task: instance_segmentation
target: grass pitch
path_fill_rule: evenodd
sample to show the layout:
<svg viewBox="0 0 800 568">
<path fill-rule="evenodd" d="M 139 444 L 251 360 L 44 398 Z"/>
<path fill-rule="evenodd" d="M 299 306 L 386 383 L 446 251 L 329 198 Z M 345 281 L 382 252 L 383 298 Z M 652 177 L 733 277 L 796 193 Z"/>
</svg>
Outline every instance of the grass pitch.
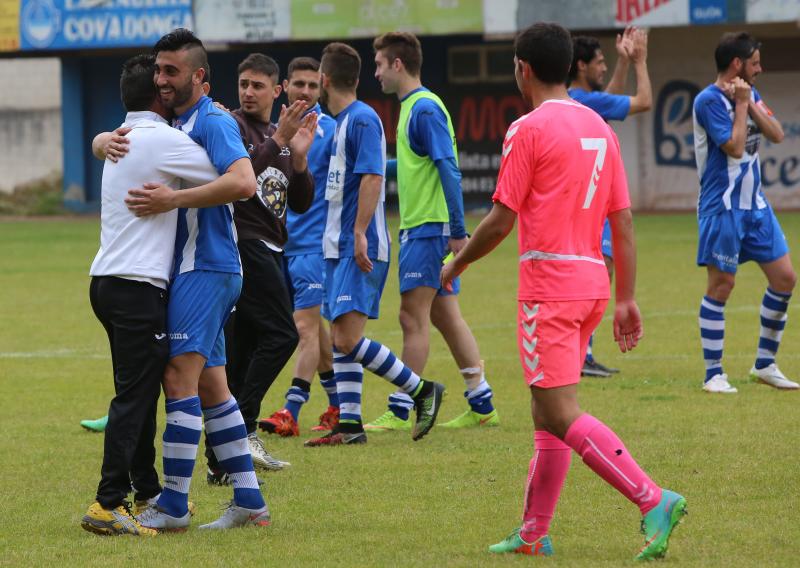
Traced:
<svg viewBox="0 0 800 568">
<path fill-rule="evenodd" d="M 490 556 L 485 549 L 518 525 L 532 440 L 528 393 L 522 381 L 515 340 L 516 240 L 512 238 L 465 274 L 461 306 L 479 342 L 502 421 L 500 428 L 477 431 L 434 432 L 415 444 L 408 434 L 371 434 L 367 446 L 311 449 L 302 447 L 302 440 L 265 437 L 267 448 L 293 466 L 284 472 L 261 474 L 274 522 L 273 527 L 211 534 L 196 531 L 150 539 L 96 537 L 80 529 L 79 521 L 94 497 L 102 454 L 102 436 L 81 431 L 78 420 L 103 415 L 113 391 L 106 336 L 89 308 L 87 272 L 99 241 L 97 219 L 0 223 L 0 386 L 4 408 L 0 416 L 0 487 L 0 564 L 94 566 L 125 563 L 140 566 L 214 565 L 351 566 L 523 566 L 533 558 Z M 691 566 L 797 566 L 796 544 L 800 538 L 800 493 L 796 435 L 800 392 L 779 392 L 747 381 L 758 337 L 758 308 L 765 283 L 756 265 L 744 265 L 726 312 L 725 368 L 740 394 L 713 396 L 700 391 L 703 369 L 696 319 L 706 277 L 694 264 L 697 226 L 692 215 L 636 217 L 639 255 L 638 297 L 645 321 L 645 339 L 633 353 L 621 356 L 611 339 L 610 318 L 605 318 L 594 341 L 597 359 L 623 370 L 611 380 L 585 379 L 581 385 L 583 407 L 613 427 L 654 480 L 687 496 L 690 514 L 673 538 L 666 563 Z M 617 566 L 629 563 L 641 543 L 638 510 L 598 478 L 575 457 L 551 531 L 557 556 L 545 561 L 551 566 Z M 426 374 L 450 387 L 440 418 L 447 421 L 464 410 L 463 384 L 441 338 L 435 332 Z M 368 334 L 400 352 L 397 277 L 392 274 L 383 297 L 382 319 L 368 325 Z M 190 496 L 200 507 L 193 526 L 215 519 L 232 490 L 208 487 L 199 462 Z M 798 302 L 795 298 L 778 360 L 789 378 L 800 377 Z M 368 421 L 383 412 L 390 385 L 367 372 L 363 410 Z M 300 418 L 305 435 L 327 403 L 317 384 Z M 280 407 L 291 375 L 285 370 L 263 403 L 262 416 Z M 793 250 L 800 250 L 800 214 L 781 214 L 780 218 Z"/>
</svg>

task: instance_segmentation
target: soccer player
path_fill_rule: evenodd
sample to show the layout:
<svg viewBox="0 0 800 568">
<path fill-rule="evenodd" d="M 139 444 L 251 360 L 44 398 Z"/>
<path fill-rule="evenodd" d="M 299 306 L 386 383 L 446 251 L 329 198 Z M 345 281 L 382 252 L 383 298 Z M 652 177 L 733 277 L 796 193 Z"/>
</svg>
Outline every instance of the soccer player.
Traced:
<svg viewBox="0 0 800 568">
<path fill-rule="evenodd" d="M 747 33 L 729 33 L 723 35 L 715 51 L 717 79 L 696 97 L 693 110 L 695 154 L 700 182 L 698 206 L 699 238 L 697 264 L 707 268 L 707 291 L 701 302 L 699 317 L 700 332 L 706 371 L 703 390 L 712 393 L 736 393 L 722 367 L 724 332 L 724 307 L 734 286 L 738 264 L 752 260 L 757 262 L 766 277 L 768 284 L 760 309 L 760 334 L 755 363 L 750 372 L 751 379 L 779 389 L 799 389 L 799 384 L 786 378 L 774 362 L 786 322 L 788 304 L 797 279 L 789 256 L 787 243 L 777 219 L 761 189 L 761 170 L 758 152 L 762 133 L 771 143 L 780 143 L 784 136 L 783 130 L 753 85 L 761 72 L 760 43 Z"/>
<path fill-rule="evenodd" d="M 340 408 L 340 423 L 330 434 L 305 442 L 310 446 L 366 443 L 361 414 L 363 367 L 384 378 L 411 396 L 414 401 L 417 417 L 412 433 L 413 440 L 420 440 L 433 427 L 440 408 L 444 386 L 438 383 L 423 380 L 383 345 L 364 336 L 366 320 L 378 318 L 380 299 L 388 272 L 389 258 L 389 241 L 384 210 L 386 157 L 383 127 L 375 111 L 355 97 L 362 60 L 353 48 L 343 43 L 331 43 L 324 48 L 321 63 L 322 99 L 336 120 L 336 129 L 332 146 L 325 197 L 328 204 L 323 244 L 326 267 L 325 289 L 327 309 L 331 322 L 335 378 Z"/>
<path fill-rule="evenodd" d="M 306 106 L 303 101 L 281 109 L 279 126 L 270 122 L 274 99 L 281 94 L 278 65 L 271 57 L 256 53 L 246 57 L 238 66 L 238 89 L 240 108 L 232 112 L 251 158 L 257 178 L 258 190 L 250 200 L 234 202 L 234 217 L 238 238 L 237 244 L 243 271 L 242 292 L 226 329 L 226 342 L 230 359 L 226 368 L 232 394 L 236 397 L 244 420 L 253 461 L 258 467 L 269 470 L 279 470 L 289 463 L 275 459 L 268 453 L 256 432 L 257 422 L 263 398 L 297 346 L 298 336 L 292 316 L 292 304 L 285 278 L 283 249 L 287 236 L 285 221 L 288 207 L 301 214 L 311 206 L 315 184 L 307 168 L 307 154 L 316 130 L 316 114 L 302 116 Z M 208 479 L 211 484 L 224 482 L 227 478 L 211 450 L 207 445 Z"/>
<path fill-rule="evenodd" d="M 284 247 L 286 266 L 294 301 L 294 319 L 299 339 L 292 383 L 286 394 L 286 406 L 259 422 L 260 428 L 284 436 L 295 436 L 299 434 L 298 419 L 302 407 L 309 399 L 311 382 L 315 372 L 319 372 L 320 382 L 328 397 L 328 406 L 319 419 L 319 424 L 311 429 L 315 431 L 330 431 L 338 424 L 339 410 L 333 366 L 330 335 L 323 319 L 325 261 L 322 252 L 322 243 L 327 207 L 325 196 L 331 144 L 337 121 L 322 112 L 318 100 L 320 96 L 319 60 L 309 57 L 297 57 L 290 61 L 283 87 L 290 104 L 301 100 L 308 105 L 308 112 L 318 115 L 316 134 L 308 155 L 308 167 L 314 179 L 314 196 L 312 205 L 302 216 L 288 210 L 286 221 L 288 239 Z"/>
<path fill-rule="evenodd" d="M 259 489 L 247 440 L 247 433 L 241 413 L 228 388 L 225 370 L 225 347 L 223 327 L 239 296 L 242 280 L 231 205 L 220 205 L 209 197 L 207 203 L 179 209 L 173 275 L 168 311 L 170 355 L 163 381 L 166 403 L 166 428 L 163 439 L 164 489 L 155 504 L 136 517 L 143 526 L 160 530 L 183 530 L 190 524 L 187 499 L 203 421 L 208 439 L 223 468 L 233 481 L 233 500 L 218 520 L 200 527 L 206 529 L 222 529 L 248 525 L 269 525 L 269 512 Z M 164 105 L 175 112 L 174 124 L 204 148 L 218 173 L 234 177 L 240 181 L 240 195 L 226 200 L 248 199 L 255 194 L 256 184 L 254 172 L 235 120 L 227 113 L 218 109 L 204 93 L 202 84 L 209 68 L 206 52 L 201 41 L 187 29 L 177 29 L 161 38 L 154 47 L 156 58 L 155 81 Z M 162 185 L 129 191 L 128 205 L 140 216 L 175 208 L 184 192 L 174 192 Z"/>
<path fill-rule="evenodd" d="M 590 336 L 600 321 L 609 299 L 609 284 L 599 239 L 605 218 L 610 219 L 617 275 L 614 334 L 622 353 L 634 348 L 642 336 L 642 323 L 634 295 L 635 273 L 635 247 L 626 177 L 615 133 L 597 114 L 571 100 L 565 86 L 573 48 L 568 31 L 556 24 L 538 23 L 519 33 L 515 41 L 515 74 L 520 93 L 533 110 L 510 125 L 505 138 L 493 207 L 462 251 L 442 269 L 442 285 L 448 284 L 471 264 L 490 252 L 509 234 L 518 218 L 519 272 L 518 344 L 524 375 L 532 395 L 535 453 L 530 463 L 522 526 L 501 542 L 488 548 L 493 553 L 518 553 L 549 556 L 554 553 L 548 529 L 570 462 L 572 448 L 594 472 L 640 508 L 646 542 L 636 558 L 647 559 L 664 556 L 672 530 L 685 512 L 686 502 L 682 496 L 657 486 L 638 465 L 616 434 L 607 426 L 579 408 L 577 398 L 580 369 Z"/>
<path fill-rule="evenodd" d="M 125 61 L 120 81 L 121 98 L 127 113 L 123 127 L 128 135 L 125 145 L 133 148 L 132 156 L 118 163 L 116 158 L 105 161 L 101 192 L 101 244 L 90 271 L 92 278 L 90 298 L 94 312 L 106 330 L 110 343 L 116 395 L 111 403 L 105 430 L 105 449 L 97 500 L 82 519 L 82 526 L 87 530 L 101 534 L 154 535 L 155 531 L 141 526 L 132 516 L 126 498 L 132 483 L 135 488 L 135 511 L 145 509 L 162 491 L 154 465 L 155 458 L 156 406 L 169 353 L 167 330 L 167 287 L 171 274 L 178 213 L 174 211 L 143 218 L 137 217 L 126 208 L 124 200 L 130 187 L 150 182 L 160 182 L 173 189 L 200 186 L 184 192 L 180 197 L 197 199 L 211 191 L 238 192 L 239 180 L 232 176 L 219 177 L 204 149 L 183 133 L 169 126 L 165 117 L 173 115 L 162 104 L 153 81 L 155 58 L 151 55 L 140 55 Z M 100 134 L 93 149 L 98 158 L 106 159 L 101 147 L 107 137 Z"/>
<path fill-rule="evenodd" d="M 617 62 L 612 78 L 604 90 L 604 77 L 607 70 L 604 55 L 596 38 L 584 36 L 578 36 L 573 39 L 573 57 L 569 75 L 570 86 L 568 93 L 572 98 L 595 111 L 605 120 L 625 120 L 627 116 L 649 110 L 652 105 L 652 89 L 647 67 L 647 33 L 634 27 L 628 27 L 616 40 Z M 598 377 L 608 377 L 619 369 L 608 368 L 594 359 L 592 349 L 593 342 L 591 337 L 582 370 L 582 375 Z M 613 256 L 610 226 L 607 221 L 603 226 L 602 245 L 602 252 L 608 271 L 609 279 L 613 278 Z M 632 61 L 636 77 L 636 94 L 632 96 L 624 95 L 627 75 Z"/>
<path fill-rule="evenodd" d="M 399 318 L 403 333 L 403 361 L 418 374 L 423 374 L 429 353 L 430 321 L 441 332 L 466 383 L 465 396 L 469 405 L 467 412 L 440 426 L 456 428 L 499 425 L 499 416 L 492 403 L 492 390 L 485 378 L 477 342 L 461 313 L 458 301 L 459 280 L 454 281 L 452 290 L 442 289 L 439 280 L 442 260 L 450 251 L 457 253 L 467 242 L 455 136 L 450 116 L 440 98 L 421 85 L 422 48 L 416 36 L 406 32 L 391 32 L 374 39 L 376 76 L 384 93 L 396 94 L 401 104 L 397 130 L 397 171 L 400 220 L 399 284 L 401 299 Z M 366 431 L 410 430 L 409 414 L 414 401 L 406 394 L 399 390 L 389 397 L 389 411 L 365 426 Z"/>
</svg>

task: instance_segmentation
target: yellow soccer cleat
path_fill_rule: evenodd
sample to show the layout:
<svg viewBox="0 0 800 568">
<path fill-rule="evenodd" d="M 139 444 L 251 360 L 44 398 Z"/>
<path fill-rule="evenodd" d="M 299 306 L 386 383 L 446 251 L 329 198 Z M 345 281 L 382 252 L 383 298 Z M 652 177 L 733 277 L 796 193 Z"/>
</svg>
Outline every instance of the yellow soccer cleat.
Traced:
<svg viewBox="0 0 800 568">
<path fill-rule="evenodd" d="M 142 526 L 131 513 L 129 503 L 125 502 L 121 505 L 111 510 L 104 508 L 96 501 L 88 509 L 81 522 L 81 526 L 87 531 L 106 536 L 123 535 L 129 534 L 136 536 L 157 536 L 157 531 Z"/>
</svg>

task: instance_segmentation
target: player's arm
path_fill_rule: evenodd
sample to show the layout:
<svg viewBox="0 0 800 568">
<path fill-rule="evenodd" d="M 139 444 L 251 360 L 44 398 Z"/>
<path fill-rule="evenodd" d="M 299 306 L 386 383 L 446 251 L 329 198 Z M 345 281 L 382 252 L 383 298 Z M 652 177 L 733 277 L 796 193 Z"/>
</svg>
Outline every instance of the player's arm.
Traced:
<svg viewBox="0 0 800 568">
<path fill-rule="evenodd" d="M 651 83 L 647 66 L 647 44 L 648 40 L 646 31 L 636 29 L 632 35 L 632 45 L 631 60 L 634 66 L 636 78 L 636 93 L 630 100 L 630 108 L 629 113 L 633 114 L 650 110 L 652 106 L 653 95 Z"/>
<path fill-rule="evenodd" d="M 165 212 L 178 208 L 201 208 L 221 205 L 252 197 L 256 191 L 256 181 L 251 162 L 248 158 L 240 158 L 231 164 L 225 173 L 209 183 L 176 192 L 166 185 L 146 184 L 141 188 L 128 190 L 129 195 L 125 200 L 128 207 L 136 216 L 146 216 Z"/>
<path fill-rule="evenodd" d="M 734 118 L 731 137 L 728 141 L 720 145 L 720 148 L 728 155 L 734 158 L 739 159 L 743 156 L 747 132 L 747 120 L 750 101 L 751 89 L 749 84 L 737 76 L 732 82 L 732 86 L 734 93 Z"/>
<path fill-rule="evenodd" d="M 616 39 L 616 44 L 617 60 L 613 74 L 607 85 L 605 92 L 613 94 L 623 94 L 625 90 L 628 70 L 630 63 L 630 53 L 633 49 L 631 36 L 635 28 L 629 25 L 622 34 L 617 34 Z"/>
<path fill-rule="evenodd" d="M 362 174 L 359 190 L 357 214 L 354 225 L 354 252 L 356 263 L 363 272 L 371 272 L 373 265 L 368 256 L 368 250 L 366 232 L 376 210 L 380 197 L 383 185 L 383 176 L 374 174 Z"/>
<path fill-rule="evenodd" d="M 108 159 L 113 162 L 116 162 L 128 152 L 129 139 L 124 136 L 132 130 L 128 127 L 120 127 L 112 132 L 104 132 L 100 133 L 93 139 L 92 146 L 92 153 L 98 159 L 103 160 Z"/>
<path fill-rule="evenodd" d="M 615 297 L 614 336 L 622 352 L 629 351 L 636 346 L 643 335 L 641 316 L 634 298 L 636 271 L 636 254 L 633 229 L 632 214 L 629 207 L 610 213 L 608 217 L 611 226 L 615 271 Z"/>
<path fill-rule="evenodd" d="M 771 112 L 760 100 L 757 102 L 750 100 L 748 104 L 748 112 L 750 116 L 757 125 L 764 136 L 771 142 L 777 144 L 782 142 L 784 138 L 784 133 L 781 125 L 779 121 L 775 119 Z"/>
<path fill-rule="evenodd" d="M 496 200 L 489 214 L 480 223 L 464 248 L 454 256 L 454 258 L 443 267 L 441 273 L 441 282 L 444 288 L 449 288 L 453 279 L 460 275 L 470 264 L 487 255 L 499 245 L 513 229 L 516 219 L 516 212 Z"/>
</svg>

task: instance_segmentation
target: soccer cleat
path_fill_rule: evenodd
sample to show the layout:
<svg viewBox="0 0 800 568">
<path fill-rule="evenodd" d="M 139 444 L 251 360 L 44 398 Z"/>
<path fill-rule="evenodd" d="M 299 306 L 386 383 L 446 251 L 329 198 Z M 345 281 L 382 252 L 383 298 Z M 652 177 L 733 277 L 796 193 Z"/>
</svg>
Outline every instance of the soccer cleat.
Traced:
<svg viewBox="0 0 800 568">
<path fill-rule="evenodd" d="M 334 430 L 324 436 L 317 438 L 313 438 L 305 441 L 304 446 L 309 447 L 335 446 L 342 445 L 348 445 L 365 444 L 367 441 L 367 436 L 365 432 L 344 433 Z"/>
<path fill-rule="evenodd" d="M 143 500 L 138 500 L 134 502 L 133 515 L 137 516 L 145 511 L 144 510 L 156 504 L 160 494 L 149 499 Z M 196 512 L 196 504 L 192 501 L 188 501 L 188 509 L 190 516 L 194 516 Z"/>
<path fill-rule="evenodd" d="M 616 368 L 611 368 L 604 365 L 600 363 L 595 359 L 593 359 L 593 363 L 595 364 L 596 368 L 602 371 L 606 372 L 610 374 L 616 374 L 620 372 L 620 370 Z"/>
<path fill-rule="evenodd" d="M 338 407 L 333 406 L 329 406 L 326 410 L 319 418 L 319 424 L 311 428 L 311 431 L 329 431 L 336 427 L 339 422 L 339 418 L 340 412 Z"/>
<path fill-rule="evenodd" d="M 254 466 L 271 471 L 276 471 L 284 469 L 284 467 L 292 465 L 288 462 L 279 460 L 270 455 L 265 448 L 262 441 L 254 431 L 247 436 L 247 440 Z"/>
<path fill-rule="evenodd" d="M 496 409 L 487 414 L 481 414 L 469 409 L 459 416 L 447 422 L 438 425 L 438 427 L 455 429 L 460 428 L 486 427 L 499 426 L 499 416 Z"/>
<path fill-rule="evenodd" d="M 728 375 L 724 373 L 720 373 L 715 375 L 710 379 L 704 383 L 702 389 L 707 392 L 712 393 L 734 394 L 739 391 L 728 382 Z"/>
<path fill-rule="evenodd" d="M 269 418 L 259 420 L 258 425 L 261 430 L 270 433 L 277 434 L 284 437 L 288 437 L 299 436 L 299 430 L 297 422 L 292 415 L 287 409 L 283 408 L 273 413 Z"/>
<path fill-rule="evenodd" d="M 386 412 L 371 422 L 364 424 L 364 429 L 372 432 L 391 431 L 410 431 L 412 427 L 410 419 L 406 419 L 404 420 L 396 416 L 391 410 L 387 410 Z"/>
<path fill-rule="evenodd" d="M 641 523 L 641 531 L 645 536 L 645 544 L 635 558 L 637 560 L 649 560 L 662 558 L 666 555 L 670 537 L 673 530 L 682 520 L 687 513 L 686 506 L 686 499 L 677 493 L 667 490 L 662 490 L 662 496 L 658 505 L 644 516 Z"/>
<path fill-rule="evenodd" d="M 189 527 L 191 519 L 191 514 L 188 510 L 182 517 L 175 517 L 168 514 L 156 504 L 149 506 L 134 518 L 144 527 L 161 532 L 180 532 L 184 531 Z"/>
<path fill-rule="evenodd" d="M 520 535 L 520 528 L 517 528 L 504 540 L 496 544 L 489 546 L 489 552 L 497 554 L 510 553 L 514 553 L 535 556 L 552 556 L 554 553 L 552 546 L 552 541 L 548 535 L 543 536 L 531 543 L 524 541 Z"/>
<path fill-rule="evenodd" d="M 760 369 L 753 367 L 750 371 L 750 376 L 752 380 L 782 390 L 795 390 L 800 388 L 799 384 L 788 379 L 780 370 L 774 362 L 767 367 Z"/>
<path fill-rule="evenodd" d="M 445 390 L 444 385 L 434 382 L 429 382 L 432 388 L 425 394 L 419 393 L 414 399 L 416 414 L 417 419 L 412 432 L 412 440 L 417 441 L 422 438 L 433 428 L 441 406 L 442 397 Z"/>
<path fill-rule="evenodd" d="M 237 506 L 232 500 L 226 507 L 221 517 L 215 521 L 199 526 L 199 529 L 204 529 L 219 530 L 250 526 L 249 525 L 267 527 L 270 523 L 270 514 L 267 505 L 260 509 L 250 509 Z"/>
<path fill-rule="evenodd" d="M 595 360 L 587 360 L 584 361 L 581 371 L 581 376 L 587 376 L 599 378 L 610 378 L 613 371 L 596 362 Z"/>
<path fill-rule="evenodd" d="M 231 484 L 231 477 L 223 470 L 214 470 L 210 468 L 207 468 L 207 475 L 206 479 L 209 486 L 227 486 Z M 266 483 L 261 478 L 257 477 L 258 486 L 264 485 Z"/>
<path fill-rule="evenodd" d="M 87 531 L 106 536 L 130 534 L 136 536 L 155 536 L 158 532 L 140 524 L 130 510 L 130 503 L 126 502 L 113 509 L 105 509 L 96 501 L 91 505 L 82 519 L 81 526 Z"/>
<path fill-rule="evenodd" d="M 107 415 L 101 418 L 93 420 L 83 420 L 79 423 L 83 428 L 89 431 L 98 432 L 104 432 L 107 425 L 108 419 Z"/>
</svg>

